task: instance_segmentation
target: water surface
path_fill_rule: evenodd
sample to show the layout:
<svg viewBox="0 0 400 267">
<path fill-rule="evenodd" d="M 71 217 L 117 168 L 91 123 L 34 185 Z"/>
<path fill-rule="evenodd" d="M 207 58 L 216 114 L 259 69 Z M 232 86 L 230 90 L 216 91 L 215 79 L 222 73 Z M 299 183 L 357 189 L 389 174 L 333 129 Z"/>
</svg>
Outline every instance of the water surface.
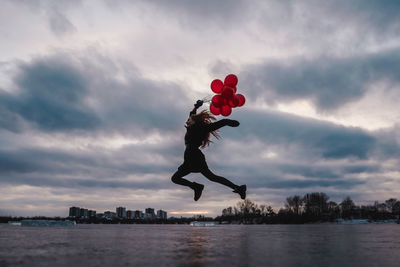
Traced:
<svg viewBox="0 0 400 267">
<path fill-rule="evenodd" d="M 224 225 L 213 227 L 193 227 L 186 225 L 78 225 L 72 228 L 20 227 L 0 224 L 0 266 L 131 266 L 290 266 L 400 266 L 400 225 L 248 225 Z"/>
</svg>

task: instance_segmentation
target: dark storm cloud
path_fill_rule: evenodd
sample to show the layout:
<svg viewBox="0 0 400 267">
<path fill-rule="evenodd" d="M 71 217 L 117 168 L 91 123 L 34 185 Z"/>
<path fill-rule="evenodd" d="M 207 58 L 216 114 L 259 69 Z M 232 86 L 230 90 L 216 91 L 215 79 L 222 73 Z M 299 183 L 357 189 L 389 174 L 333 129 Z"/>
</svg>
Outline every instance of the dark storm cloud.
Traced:
<svg viewBox="0 0 400 267">
<path fill-rule="evenodd" d="M 1 93 L 0 96 L 1 105 L 7 108 L 10 115 L 11 112 L 33 123 L 43 130 L 50 131 L 59 130 L 82 129 L 90 129 L 99 125 L 99 119 L 89 107 L 85 106 L 84 101 L 87 96 L 87 90 L 88 82 L 79 70 L 73 66 L 72 62 L 64 59 L 54 58 L 43 58 L 32 61 L 33 62 L 20 65 L 19 72 L 15 78 L 15 82 L 19 89 L 18 93 Z"/>
<path fill-rule="evenodd" d="M 53 174 L 57 173 L 66 174 L 81 173 L 85 170 L 85 166 L 93 168 L 100 167 L 95 158 L 89 157 L 89 155 L 85 155 L 76 153 L 76 154 L 54 150 L 40 149 L 22 149 L 18 150 L 0 150 L 0 176 L 4 177 L 14 173 L 42 173 Z"/>
<path fill-rule="evenodd" d="M 0 125 L 7 130 L 31 131 L 29 127 L 21 128 L 17 122 L 24 120 L 36 125 L 40 131 L 61 134 L 66 142 L 75 142 L 69 139 L 69 135 L 74 139 L 75 135 L 104 138 L 115 133 L 142 138 L 155 131 L 166 137 L 166 133 L 181 129 L 183 138 L 184 123 L 193 104 L 188 101 L 181 88 L 173 83 L 155 82 L 141 78 L 140 74 L 130 68 L 131 73 L 126 74 L 127 80 L 123 82 L 118 81 L 115 77 L 119 72 L 112 63 L 101 58 L 79 59 L 61 53 L 37 59 L 19 65 L 14 80 L 17 89 L 13 93 L 1 92 L 0 99 L 2 119 Z M 24 149 L 0 150 L 0 183 L 27 184 L 35 186 L 76 187 L 128 187 L 149 189 L 160 187 L 155 179 L 149 179 L 149 182 L 135 182 L 126 177 L 141 177 L 151 175 L 166 175 L 163 183 L 170 183 L 170 175 L 175 169 L 183 153 L 183 142 L 178 148 L 174 140 L 160 144 L 142 144 L 125 146 L 119 150 L 114 150 L 110 153 L 101 148 L 96 148 L 96 145 L 85 151 L 70 151 L 62 149 L 43 149 L 30 146 Z M 89 100 L 97 104 L 93 106 L 88 105 Z M 180 103 L 191 103 L 184 106 Z M 150 162 L 150 158 L 158 158 Z"/>
<path fill-rule="evenodd" d="M 330 180 L 311 180 L 313 179 L 303 180 L 294 179 L 290 180 L 270 181 L 265 182 L 265 187 L 270 188 L 276 189 L 289 188 L 299 188 L 322 187 L 331 187 L 341 189 L 348 189 L 365 183 L 366 182 L 356 179 L 352 179 Z"/>
<path fill-rule="evenodd" d="M 242 183 L 246 183 L 251 188 L 288 189 L 298 189 L 314 187 L 325 187 L 333 189 L 351 189 L 355 187 L 366 183 L 366 180 L 361 179 L 345 175 L 334 177 L 306 177 L 300 178 L 298 173 L 288 173 L 284 168 L 281 172 L 277 172 L 275 166 L 266 167 L 262 166 L 258 166 L 256 172 L 254 166 L 251 168 L 241 166 L 241 168 L 238 168 L 232 176 L 234 181 L 239 178 Z M 311 162 L 308 166 L 304 166 L 304 169 L 310 168 L 312 164 Z"/>
<path fill-rule="evenodd" d="M 183 126 L 189 111 L 193 107 L 192 100 L 188 99 L 183 88 L 179 85 L 171 82 L 153 81 L 142 77 L 141 73 L 133 66 L 129 64 L 119 64 L 112 61 L 101 56 L 97 56 L 96 60 L 89 60 L 86 67 L 91 69 L 84 72 L 87 78 L 90 82 L 91 99 L 97 104 L 96 109 L 99 116 L 102 120 L 102 130 L 110 132 L 117 132 L 138 137 L 145 137 L 150 133 L 156 131 L 162 134 L 169 131 L 174 131 L 178 128 Z M 125 81 L 122 82 L 114 77 L 121 76 L 125 77 Z"/>
<path fill-rule="evenodd" d="M 183 92 L 182 88 L 172 83 L 158 83 L 138 78 L 133 80 L 131 77 L 127 84 L 122 84 L 115 81 L 109 81 L 105 80 L 104 83 L 96 88 L 97 92 L 98 100 L 102 105 L 102 116 L 106 127 L 113 129 L 128 130 L 136 133 L 145 134 L 146 131 L 157 130 L 161 132 L 166 131 L 173 131 L 183 125 L 188 114 L 193 105 Z"/>
<path fill-rule="evenodd" d="M 331 161 L 325 161 L 329 164 L 323 163 L 313 162 L 313 159 L 303 160 L 303 163 L 285 163 L 285 161 L 277 161 L 263 160 L 254 162 L 250 164 L 241 164 L 233 168 L 229 163 L 218 162 L 210 164 L 211 168 L 222 175 L 229 177 L 234 181 L 241 182 L 245 182 L 250 188 L 297 189 L 312 187 L 328 187 L 338 189 L 350 189 L 356 186 L 366 183 L 366 180 L 359 179 L 353 174 L 358 174 L 362 173 L 367 174 L 375 173 L 381 170 L 379 166 L 374 164 L 351 163 L 347 163 Z"/>
<path fill-rule="evenodd" d="M 114 77 L 118 74 L 109 61 L 96 62 L 103 59 L 74 59 L 64 54 L 56 54 L 51 56 L 35 59 L 30 62 L 21 64 L 14 80 L 18 89 L 15 93 L 0 92 L 0 113 L 4 115 L 0 121 L 0 126 L 6 129 L 14 131 L 19 129 L 18 119 L 21 118 L 32 123 L 44 131 L 58 131 L 81 130 L 89 132 L 101 131 L 123 131 L 127 134 L 139 134 L 144 135 L 152 131 L 172 131 L 183 125 L 192 104 L 183 105 L 190 102 L 186 97 L 181 87 L 173 83 L 155 82 L 141 78 L 138 72 L 128 74 L 128 82 L 120 82 Z M 94 107 L 87 103 L 92 100 L 98 105 Z"/>
<path fill-rule="evenodd" d="M 213 162 L 209 165 L 216 173 L 230 177 L 245 179 L 249 186 L 269 188 L 305 188 L 309 186 L 316 186 L 336 188 L 351 188 L 364 182 L 348 175 L 363 173 L 372 173 L 380 170 L 379 166 L 371 164 L 354 163 L 342 164 L 328 161 L 350 157 L 361 159 L 367 158 L 375 146 L 375 139 L 359 129 L 341 127 L 330 123 L 324 123 L 314 120 L 298 118 L 290 115 L 272 112 L 251 112 L 251 118 L 238 116 L 242 125 L 234 131 L 223 131 L 224 139 L 222 145 L 229 145 L 229 139 L 253 140 L 258 139 L 266 145 L 286 146 L 289 142 L 301 148 L 293 151 L 293 158 L 301 159 L 303 163 L 291 164 L 265 160 L 237 166 L 227 158 L 223 161 Z M 119 150 L 110 153 L 95 150 L 84 153 L 38 149 L 28 149 L 16 151 L 1 151 L 0 156 L 0 179 L 2 183 L 27 184 L 34 186 L 77 187 L 106 187 L 159 188 L 167 186 L 170 182 L 170 176 L 180 163 L 183 146 L 172 143 L 149 145 L 142 144 L 126 146 Z M 145 175 L 158 175 L 165 176 L 164 181 L 145 182 L 141 181 L 137 182 L 126 180 L 131 174 L 139 177 Z M 327 164 L 314 163 L 322 156 L 336 150 L 335 146 L 341 146 L 345 152 L 335 157 L 326 157 Z M 151 162 L 139 160 L 142 158 L 161 158 L 166 159 Z M 251 155 L 254 151 L 248 150 L 245 145 L 242 150 L 243 154 Z M 343 137 L 349 137 L 349 140 L 341 138 L 334 142 L 336 136 Z M 331 140 L 324 145 L 322 141 L 326 138 Z M 291 152 L 291 145 L 286 148 Z M 227 150 L 222 147 L 221 153 Z M 294 178 L 302 175 L 302 179 Z M 205 151 L 206 155 L 211 152 Z"/>
<path fill-rule="evenodd" d="M 309 156 L 313 158 L 317 158 L 322 157 L 328 159 L 337 159 L 351 157 L 362 159 L 366 159 L 375 147 L 376 142 L 376 138 L 368 133 L 358 128 L 345 127 L 312 119 L 304 118 L 282 113 L 269 111 L 248 111 L 244 113 L 237 113 L 236 117 L 241 122 L 241 126 L 238 131 L 232 132 L 227 132 L 228 135 L 239 137 L 254 137 L 267 144 L 278 144 L 287 146 L 292 145 L 297 145 L 302 147 L 301 151 L 304 152 L 304 156 Z M 246 131 L 241 130 L 246 128 Z"/>
<path fill-rule="evenodd" d="M 379 172 L 383 170 L 381 166 L 376 164 L 367 165 L 363 164 L 354 164 L 356 165 L 348 166 L 344 166 L 343 168 L 343 172 L 349 174 L 372 173 L 376 173 Z"/>
<path fill-rule="evenodd" d="M 160 157 L 159 152 L 169 148 L 165 147 L 160 149 L 150 147 L 146 150 L 139 147 L 134 149 L 130 154 L 124 154 L 124 152 L 116 153 L 109 155 L 107 152 L 101 153 L 95 151 L 83 153 L 40 149 L 27 149 L 12 151 L 0 151 L 0 184 L 4 184 L 40 186 L 73 188 L 82 187 L 119 188 L 146 189 L 155 189 L 168 187 L 170 183 L 170 174 L 176 166 L 155 162 L 151 162 L 141 163 L 129 158 L 134 156 L 139 157 Z M 160 175 L 165 178 L 159 179 Z"/>
<path fill-rule="evenodd" d="M 400 30 L 399 22 L 400 22 L 399 12 L 400 8 L 400 2 L 395 0 L 383 0 L 379 1 L 369 0 L 357 0 L 355 1 L 344 1 L 344 5 L 340 5 L 348 14 L 350 16 L 358 13 L 362 15 L 362 19 L 366 22 L 368 26 L 371 26 L 383 31 L 392 30 L 394 26 L 395 30 Z M 336 3 L 336 1 L 332 1 L 332 5 Z"/>
<path fill-rule="evenodd" d="M 351 189 L 366 182 L 357 178 L 358 174 L 364 174 L 368 175 L 384 171 L 381 165 L 373 161 L 390 156 L 384 154 L 377 157 L 377 151 L 383 150 L 380 146 L 382 142 L 374 132 L 365 131 L 359 128 L 341 126 L 336 124 L 292 115 L 280 112 L 247 110 L 243 112 L 237 110 L 231 117 L 240 121 L 241 125 L 233 130 L 225 129 L 221 131 L 223 151 L 231 150 L 233 145 L 226 141 L 231 140 L 237 142 L 241 140 L 242 144 L 235 145 L 235 149 L 241 151 L 239 155 L 224 155 L 216 150 L 211 150 L 213 160 L 209 164 L 212 169 L 224 175 L 246 181 L 251 187 L 270 188 L 283 188 L 292 189 L 312 187 L 316 186 L 340 189 Z M 262 158 L 262 152 L 270 150 L 276 152 L 278 158 Z M 390 143 L 392 147 L 396 145 L 396 141 L 387 139 L 386 143 Z"/>
<path fill-rule="evenodd" d="M 79 188 L 83 187 L 94 188 L 118 188 L 141 189 L 161 189 L 171 187 L 171 183 L 169 179 L 165 179 L 159 180 L 152 177 L 145 181 L 141 181 L 133 180 L 112 178 L 100 180 L 92 177 L 73 178 L 69 177 L 68 178 L 51 176 L 51 177 L 40 175 L 32 174 L 34 175 L 13 175 L 4 177 L 0 179 L 0 184 L 23 185 L 27 185 L 40 187 L 71 188 Z"/>
<path fill-rule="evenodd" d="M 380 81 L 385 81 L 392 85 L 399 83 L 400 79 L 400 50 L 385 51 L 387 52 L 360 55 L 349 58 L 332 58 L 324 57 L 313 60 L 300 59 L 291 63 L 285 62 L 270 62 L 251 66 L 244 72 L 240 74 L 242 78 L 241 84 L 246 87 L 247 92 L 252 99 L 263 98 L 266 102 L 273 103 L 277 101 L 290 101 L 298 99 L 308 99 L 314 102 L 319 110 L 327 111 L 339 108 L 345 104 L 360 99 L 366 92 L 370 83 Z"/>
<path fill-rule="evenodd" d="M 21 127 L 22 127 L 20 119 L 17 115 L 9 110 L 5 107 L 4 106 L 0 106 L 0 127 L 1 129 L 5 129 L 12 132 L 17 132 L 21 131 Z M 1 98 L 5 95 L 2 96 L 0 92 L 0 105 L 5 102 L 7 102 Z"/>
<path fill-rule="evenodd" d="M 369 173 L 376 173 L 381 171 L 381 167 L 377 164 L 347 163 L 331 163 L 329 164 L 320 164 L 316 163 L 302 164 L 274 164 L 281 173 L 285 175 L 299 175 L 305 178 L 315 178 L 327 180 L 331 180 L 340 179 L 344 177 L 352 174 Z"/>
<path fill-rule="evenodd" d="M 133 146 L 119 150 L 110 156 L 106 151 L 90 151 L 72 152 L 54 149 L 38 149 L 0 150 L 0 177 L 4 177 L 11 174 L 40 173 L 46 175 L 56 174 L 70 176 L 91 176 L 100 179 L 115 177 L 125 177 L 129 175 L 139 175 L 167 173 L 172 171 L 175 163 L 151 162 L 148 161 L 144 162 L 140 158 L 154 158 L 156 157 L 161 158 L 174 156 L 175 146 L 170 144 L 162 146 L 155 146 L 149 145 L 146 147 L 141 145 Z"/>
<path fill-rule="evenodd" d="M 377 148 L 378 148 L 376 152 L 376 157 L 382 160 L 385 160 L 396 159 L 400 157 L 400 144 L 398 140 L 398 134 L 400 131 L 400 125 L 396 123 L 393 127 L 380 130 L 375 132 L 375 134 L 379 142 Z"/>
<path fill-rule="evenodd" d="M 36 170 L 37 168 L 36 164 L 31 161 L 33 160 L 18 156 L 17 157 L 8 151 L 0 151 L 0 177 L 4 174 L 8 174 L 13 172 L 17 172 L 21 173 L 30 172 Z"/>
<path fill-rule="evenodd" d="M 278 168 L 283 172 L 289 174 L 294 174 L 309 178 L 322 178 L 335 179 L 341 177 L 340 175 L 330 168 L 324 167 L 305 165 L 283 164 L 284 165 L 279 165 Z"/>
</svg>

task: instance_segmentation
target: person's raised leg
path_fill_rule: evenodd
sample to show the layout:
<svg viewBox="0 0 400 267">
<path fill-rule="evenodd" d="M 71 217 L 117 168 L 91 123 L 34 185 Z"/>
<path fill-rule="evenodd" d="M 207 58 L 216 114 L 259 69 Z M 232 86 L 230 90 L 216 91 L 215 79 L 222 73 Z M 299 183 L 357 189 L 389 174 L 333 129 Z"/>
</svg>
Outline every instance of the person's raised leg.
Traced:
<svg viewBox="0 0 400 267">
<path fill-rule="evenodd" d="M 235 188 L 239 187 L 227 179 L 223 177 L 219 176 L 215 174 L 210 170 L 208 168 L 203 170 L 202 169 L 201 174 L 202 174 L 207 178 L 212 181 L 215 182 L 222 184 L 229 187 L 233 189 L 237 189 Z"/>
<path fill-rule="evenodd" d="M 245 199 L 246 195 L 246 185 L 243 185 L 239 186 L 233 183 L 229 180 L 223 177 L 217 175 L 207 168 L 207 169 L 202 170 L 201 172 L 205 177 L 214 182 L 216 182 L 222 184 L 231 188 L 235 190 L 232 192 L 238 193 L 242 199 Z"/>
<path fill-rule="evenodd" d="M 172 182 L 173 182 L 180 185 L 187 186 L 194 190 L 194 200 L 197 201 L 201 196 L 202 192 L 204 188 L 204 185 L 193 182 L 191 182 L 188 180 L 183 178 L 183 176 L 189 175 L 190 171 L 181 169 L 178 169 L 178 171 L 174 173 L 174 174 L 171 178 Z"/>
</svg>

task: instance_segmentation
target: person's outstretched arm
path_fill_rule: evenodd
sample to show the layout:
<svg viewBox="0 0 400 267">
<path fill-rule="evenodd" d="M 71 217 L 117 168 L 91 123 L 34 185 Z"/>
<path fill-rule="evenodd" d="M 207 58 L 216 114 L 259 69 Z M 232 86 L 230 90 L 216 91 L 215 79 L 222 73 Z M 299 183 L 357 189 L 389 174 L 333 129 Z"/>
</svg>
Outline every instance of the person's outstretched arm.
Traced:
<svg viewBox="0 0 400 267">
<path fill-rule="evenodd" d="M 214 131 L 224 126 L 238 127 L 240 124 L 237 120 L 223 119 L 222 119 L 218 121 L 207 125 L 207 129 L 209 132 Z"/>
<path fill-rule="evenodd" d="M 197 101 L 194 105 L 194 107 L 192 111 L 190 112 L 189 116 L 196 114 L 197 110 L 201 105 L 202 107 L 203 101 L 201 100 L 197 100 Z"/>
</svg>

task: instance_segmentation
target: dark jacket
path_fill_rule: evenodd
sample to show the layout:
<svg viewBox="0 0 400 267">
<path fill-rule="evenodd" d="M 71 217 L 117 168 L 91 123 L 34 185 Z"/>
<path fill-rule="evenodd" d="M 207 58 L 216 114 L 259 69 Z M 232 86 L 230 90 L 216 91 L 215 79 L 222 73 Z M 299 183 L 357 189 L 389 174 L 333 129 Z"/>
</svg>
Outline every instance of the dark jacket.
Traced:
<svg viewBox="0 0 400 267">
<path fill-rule="evenodd" d="M 205 159 L 204 154 L 200 151 L 199 147 L 202 145 L 202 141 L 206 138 L 209 133 L 218 129 L 224 126 L 230 125 L 235 121 L 228 119 L 223 119 L 216 122 L 208 124 L 200 124 L 196 123 L 190 126 L 186 127 L 187 131 L 185 135 L 185 143 L 186 147 L 184 155 L 184 163 L 178 168 L 183 169 L 189 172 L 201 172 L 202 169 L 208 168 Z M 199 107 L 195 107 L 190 113 L 190 115 L 196 114 L 197 108 Z"/>
</svg>

